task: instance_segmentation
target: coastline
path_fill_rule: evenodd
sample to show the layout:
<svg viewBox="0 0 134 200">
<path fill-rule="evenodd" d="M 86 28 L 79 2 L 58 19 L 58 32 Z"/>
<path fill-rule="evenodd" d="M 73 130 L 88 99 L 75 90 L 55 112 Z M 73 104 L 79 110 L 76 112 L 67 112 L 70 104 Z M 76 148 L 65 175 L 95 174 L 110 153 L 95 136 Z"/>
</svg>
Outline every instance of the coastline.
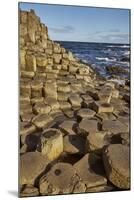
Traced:
<svg viewBox="0 0 134 200">
<path fill-rule="evenodd" d="M 129 128 L 130 108 L 130 84 L 129 80 L 122 84 L 103 77 L 90 65 L 75 57 L 72 52 L 65 49 L 58 43 L 51 40 L 48 34 L 48 29 L 45 25 L 41 23 L 40 19 L 35 13 L 33 9 L 30 12 L 20 11 L 20 66 L 20 163 L 20 197 L 32 196 L 36 196 L 93 192 L 130 190 L 130 169 L 129 162 L 130 132 Z"/>
</svg>

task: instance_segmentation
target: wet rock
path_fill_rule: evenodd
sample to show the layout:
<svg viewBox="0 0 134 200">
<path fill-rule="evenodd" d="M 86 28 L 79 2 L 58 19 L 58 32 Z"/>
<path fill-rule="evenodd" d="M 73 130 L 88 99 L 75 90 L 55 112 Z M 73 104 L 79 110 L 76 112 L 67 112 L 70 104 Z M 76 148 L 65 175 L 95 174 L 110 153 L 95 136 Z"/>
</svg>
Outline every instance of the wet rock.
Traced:
<svg viewBox="0 0 134 200">
<path fill-rule="evenodd" d="M 37 116 L 32 119 L 32 123 L 38 128 L 40 129 L 44 128 L 48 128 L 48 127 L 51 123 L 52 125 L 53 119 L 50 115 L 44 114 L 38 114 Z"/>
<path fill-rule="evenodd" d="M 39 186 L 41 195 L 58 194 L 68 194 L 72 192 L 74 185 L 73 183 L 72 185 L 73 179 L 73 175 L 74 177 L 75 172 L 71 164 L 63 163 L 56 163 L 47 174 L 40 179 Z"/>
<path fill-rule="evenodd" d="M 62 133 L 57 129 L 52 128 L 48 129 L 45 129 L 40 138 L 40 140 L 37 146 L 37 149 L 40 153 L 41 151 L 41 154 L 46 156 L 50 161 L 51 159 L 51 161 L 56 159 L 63 151 L 63 138 Z"/>
<path fill-rule="evenodd" d="M 64 152 L 68 153 L 69 154 L 76 154 L 76 153 L 80 154 L 84 154 L 85 152 L 85 138 L 82 137 L 78 135 L 74 135 L 68 134 L 70 135 L 64 136 L 63 142 L 64 146 Z"/>
<path fill-rule="evenodd" d="M 36 178 L 45 170 L 48 163 L 48 160 L 44 157 L 38 152 L 30 152 L 23 154 L 20 158 L 20 185 L 28 184 L 32 185 L 30 184 L 34 185 Z"/>
<path fill-rule="evenodd" d="M 123 62 L 130 62 L 130 58 L 128 57 L 124 57 L 120 60 Z"/>
<path fill-rule="evenodd" d="M 125 189 L 129 189 L 130 185 L 130 178 L 129 153 L 129 147 L 119 144 L 113 144 L 109 146 L 105 149 L 105 150 L 103 154 L 103 159 L 106 172 L 108 178 L 113 184 L 119 188 Z"/>
<path fill-rule="evenodd" d="M 90 118 L 94 116 L 95 114 L 96 113 L 92 110 L 87 108 L 84 108 L 80 109 L 77 113 L 77 117 L 78 121 L 79 121 L 84 118 Z"/>
<path fill-rule="evenodd" d="M 127 126 L 118 120 L 104 120 L 102 125 L 102 129 L 105 131 L 109 131 L 114 134 L 120 133 L 123 132 L 128 132 L 129 131 Z"/>
<path fill-rule="evenodd" d="M 39 196 L 39 192 L 38 188 L 37 188 L 32 185 L 28 185 L 24 186 L 24 187 L 20 194 L 20 197 L 30 197 Z"/>
<path fill-rule="evenodd" d="M 80 134 L 85 135 L 87 135 L 91 133 L 96 133 L 98 130 L 98 124 L 97 120 L 91 119 L 83 119 L 79 124 Z"/>
<path fill-rule="evenodd" d="M 90 159 L 90 154 L 87 154 L 75 164 L 73 166 L 76 171 L 76 172 L 84 184 L 85 184 L 87 188 L 96 187 L 102 185 L 106 185 L 107 181 L 107 179 L 103 176 L 98 174 L 93 171 L 91 165 L 92 167 L 93 161 L 94 163 L 96 162 L 95 159 L 97 158 L 94 158 L 94 162 L 91 157 Z"/>
<path fill-rule="evenodd" d="M 122 67 L 118 66 L 107 66 L 106 68 L 107 72 L 109 72 L 111 74 L 118 74 L 116 75 L 121 74 L 126 74 L 129 72 L 127 70 Z"/>
</svg>

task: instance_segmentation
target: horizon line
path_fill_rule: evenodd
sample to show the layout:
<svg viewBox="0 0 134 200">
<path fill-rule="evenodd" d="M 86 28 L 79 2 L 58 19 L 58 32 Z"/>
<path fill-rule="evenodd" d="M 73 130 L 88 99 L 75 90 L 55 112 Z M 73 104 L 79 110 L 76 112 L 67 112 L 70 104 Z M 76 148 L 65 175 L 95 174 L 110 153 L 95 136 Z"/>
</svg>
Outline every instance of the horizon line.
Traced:
<svg viewBox="0 0 134 200">
<path fill-rule="evenodd" d="M 131 42 L 129 43 L 116 43 L 112 42 L 114 43 L 108 42 L 98 42 L 84 41 L 80 41 L 66 40 L 54 40 L 53 38 L 53 41 L 58 42 L 75 42 L 79 43 L 77 42 L 82 43 L 92 43 L 105 44 L 120 44 L 129 45 L 130 47 Z"/>
</svg>

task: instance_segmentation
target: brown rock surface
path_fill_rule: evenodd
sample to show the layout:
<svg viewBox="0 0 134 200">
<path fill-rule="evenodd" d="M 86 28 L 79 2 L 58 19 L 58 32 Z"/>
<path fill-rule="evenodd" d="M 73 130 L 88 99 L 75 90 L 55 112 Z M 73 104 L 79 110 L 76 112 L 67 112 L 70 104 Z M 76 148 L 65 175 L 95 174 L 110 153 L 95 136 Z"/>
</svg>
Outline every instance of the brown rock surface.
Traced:
<svg viewBox="0 0 134 200">
<path fill-rule="evenodd" d="M 46 175 L 41 178 L 39 185 L 40 189 L 40 193 L 43 195 L 54 194 L 62 194 L 71 193 L 73 189 L 73 177 L 75 173 L 75 172 L 71 164 L 63 163 L 56 163 L 52 168 Z"/>
<path fill-rule="evenodd" d="M 113 184 L 119 188 L 128 189 L 130 188 L 130 170 L 129 151 L 129 147 L 119 144 L 111 144 L 113 145 L 109 145 L 105 150 L 103 154 L 103 159 L 106 172 L 108 178 Z"/>
<path fill-rule="evenodd" d="M 48 163 L 48 160 L 44 157 L 38 152 L 29 152 L 27 153 L 26 153 L 20 157 L 20 185 L 28 184 L 32 184 L 33 185 L 37 177 L 45 170 Z"/>
</svg>

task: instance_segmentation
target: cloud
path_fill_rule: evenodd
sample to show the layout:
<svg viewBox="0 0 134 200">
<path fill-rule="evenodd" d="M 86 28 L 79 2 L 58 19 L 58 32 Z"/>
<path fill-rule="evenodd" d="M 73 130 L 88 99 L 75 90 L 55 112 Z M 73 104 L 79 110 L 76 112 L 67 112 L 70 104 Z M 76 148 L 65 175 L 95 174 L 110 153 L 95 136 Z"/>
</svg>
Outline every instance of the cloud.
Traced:
<svg viewBox="0 0 134 200">
<path fill-rule="evenodd" d="M 118 29 L 111 29 L 107 31 L 96 31 L 92 33 L 88 34 L 87 40 L 101 42 L 118 43 L 125 43 L 129 42 L 129 34 L 127 33 L 120 33 L 122 32 Z"/>
<path fill-rule="evenodd" d="M 49 27 L 49 30 L 55 33 L 66 33 L 64 34 L 68 33 L 66 34 L 71 33 L 73 33 L 75 31 L 74 27 L 67 25 L 69 26 L 65 26 L 60 28 L 53 27 Z"/>
<path fill-rule="evenodd" d="M 100 38 L 104 41 L 114 42 L 118 41 L 122 41 L 123 42 L 124 40 L 124 43 L 129 40 L 129 34 L 125 33 L 120 33 L 116 34 L 111 34 L 101 35 Z"/>
</svg>

